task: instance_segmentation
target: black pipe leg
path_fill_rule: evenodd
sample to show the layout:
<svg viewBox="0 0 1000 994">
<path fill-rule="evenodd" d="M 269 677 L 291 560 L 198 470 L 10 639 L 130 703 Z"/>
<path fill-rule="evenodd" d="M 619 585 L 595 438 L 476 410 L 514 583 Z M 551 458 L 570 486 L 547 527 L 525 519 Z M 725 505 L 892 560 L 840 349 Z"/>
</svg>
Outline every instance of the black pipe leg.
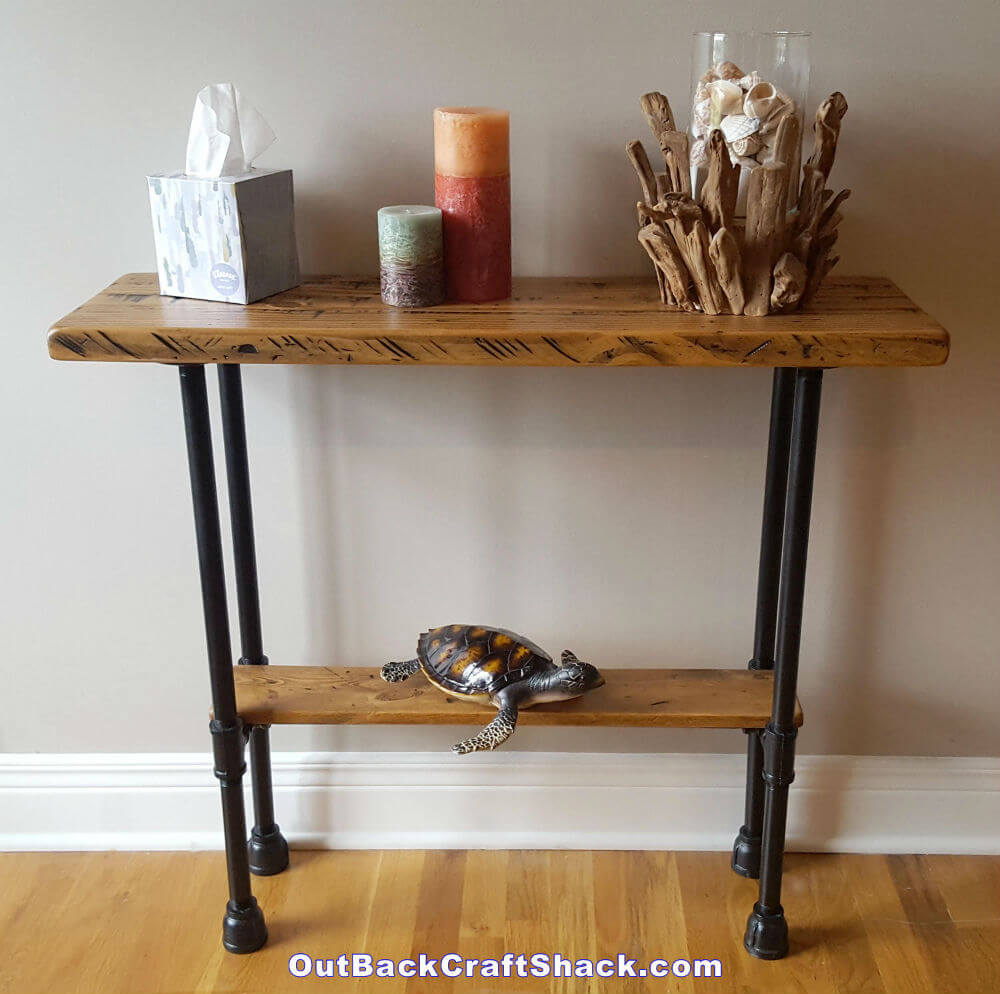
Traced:
<svg viewBox="0 0 1000 994">
<path fill-rule="evenodd" d="M 822 380 L 822 369 L 801 369 L 796 374 L 778 613 L 774 688 L 771 718 L 761 735 L 765 790 L 762 851 L 759 897 L 748 919 L 744 943 L 748 952 L 761 959 L 780 959 L 788 953 L 788 928 L 780 902 L 789 786 L 794 778 L 794 750 L 797 730 L 794 721 L 806 567 Z"/>
<path fill-rule="evenodd" d="M 185 429 L 194 511 L 213 708 L 210 730 L 212 736 L 215 774 L 220 782 L 229 887 L 229 899 L 223 921 L 223 945 L 233 953 L 248 953 L 262 947 L 267 939 L 267 929 L 262 912 L 252 894 L 246 844 L 246 828 L 241 780 L 244 772 L 244 732 L 236 707 L 218 505 L 204 367 L 185 365 L 179 366 Z"/>
<path fill-rule="evenodd" d="M 731 864 L 733 871 L 742 876 L 754 879 L 759 878 L 761 854 L 764 794 L 762 774 L 762 753 L 760 741 L 760 729 L 747 729 L 747 746 L 745 808 L 744 819 L 733 845 Z"/>
<path fill-rule="evenodd" d="M 774 666 L 776 624 L 793 402 L 795 386 L 795 370 L 786 368 L 774 369 L 764 496 L 757 591 L 753 656 L 747 666 L 751 669 L 771 670 Z M 763 754 L 759 729 L 747 729 L 746 793 L 744 822 L 734 843 L 731 866 L 735 872 L 745 877 L 758 878 L 760 871 L 762 832 L 764 808 Z"/>
<path fill-rule="evenodd" d="M 248 844 L 249 869 L 256 875 L 267 876 L 282 872 L 289 866 L 289 848 L 278 824 L 274 821 L 273 812 L 269 737 L 267 726 L 251 726 L 249 735 L 255 819 Z"/>
<path fill-rule="evenodd" d="M 245 665 L 268 665 L 268 660 L 263 651 L 258 583 L 241 372 L 239 365 L 219 365 L 218 372 L 234 555 L 238 611 L 241 637 L 241 656 L 239 663 Z M 247 845 L 250 870 L 257 875 L 274 875 L 286 869 L 289 863 L 288 846 L 274 817 L 272 777 L 268 726 L 258 725 L 249 728 L 249 746 L 255 822 Z"/>
</svg>

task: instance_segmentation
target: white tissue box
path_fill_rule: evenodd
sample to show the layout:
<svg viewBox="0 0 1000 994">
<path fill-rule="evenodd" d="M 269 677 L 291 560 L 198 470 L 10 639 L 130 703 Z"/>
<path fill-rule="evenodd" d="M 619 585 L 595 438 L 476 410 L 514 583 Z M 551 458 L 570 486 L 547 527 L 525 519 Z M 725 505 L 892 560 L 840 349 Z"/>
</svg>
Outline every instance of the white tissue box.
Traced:
<svg viewBox="0 0 1000 994">
<path fill-rule="evenodd" d="M 292 170 L 253 170 L 241 176 L 205 180 L 180 173 L 147 176 L 153 223 L 161 295 L 190 297 L 246 304 L 298 285 L 300 280 L 295 232 Z"/>
</svg>

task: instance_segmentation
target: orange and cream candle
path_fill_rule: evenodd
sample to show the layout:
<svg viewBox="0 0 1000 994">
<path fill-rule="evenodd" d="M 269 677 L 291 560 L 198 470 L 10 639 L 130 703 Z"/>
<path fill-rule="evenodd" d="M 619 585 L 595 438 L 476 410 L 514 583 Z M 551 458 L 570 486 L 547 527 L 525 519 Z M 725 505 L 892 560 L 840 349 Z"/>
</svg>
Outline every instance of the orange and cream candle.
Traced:
<svg viewBox="0 0 1000 994">
<path fill-rule="evenodd" d="M 435 200 L 443 215 L 445 278 L 449 298 L 457 301 L 478 302 L 505 299 L 511 295 L 511 233 L 509 143 L 509 112 L 481 107 L 447 107 L 434 110 Z"/>
</svg>

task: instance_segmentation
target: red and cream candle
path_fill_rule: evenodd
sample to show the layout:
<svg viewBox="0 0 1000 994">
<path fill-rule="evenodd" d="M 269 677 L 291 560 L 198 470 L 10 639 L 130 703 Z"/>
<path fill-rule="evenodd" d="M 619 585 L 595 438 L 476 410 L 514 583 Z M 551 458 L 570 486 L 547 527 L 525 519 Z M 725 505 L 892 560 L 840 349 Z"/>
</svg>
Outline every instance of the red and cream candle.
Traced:
<svg viewBox="0 0 1000 994">
<path fill-rule="evenodd" d="M 443 214 L 445 276 L 448 296 L 456 301 L 477 302 L 505 299 L 511 295 L 511 239 L 509 141 L 509 112 L 481 107 L 448 107 L 434 110 L 435 178 L 435 202 Z"/>
</svg>

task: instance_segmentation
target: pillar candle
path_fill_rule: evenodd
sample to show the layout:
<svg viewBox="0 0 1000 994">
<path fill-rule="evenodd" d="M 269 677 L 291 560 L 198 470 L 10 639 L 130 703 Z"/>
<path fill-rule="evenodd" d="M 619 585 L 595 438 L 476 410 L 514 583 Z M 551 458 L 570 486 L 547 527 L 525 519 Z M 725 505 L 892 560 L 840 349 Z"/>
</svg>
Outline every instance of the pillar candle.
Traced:
<svg viewBox="0 0 1000 994">
<path fill-rule="evenodd" d="M 403 307 L 426 307 L 441 303 L 444 298 L 444 280 L 442 238 L 442 211 L 436 207 L 412 205 L 385 206 L 378 211 L 381 297 L 386 304 Z"/>
<path fill-rule="evenodd" d="M 505 299 L 511 295 L 511 238 L 509 150 L 509 112 L 489 108 L 453 107 L 434 110 L 435 182 L 436 205 L 442 209 L 444 225 L 444 251 L 446 286 L 449 298 L 460 301 L 475 302 Z"/>
</svg>

